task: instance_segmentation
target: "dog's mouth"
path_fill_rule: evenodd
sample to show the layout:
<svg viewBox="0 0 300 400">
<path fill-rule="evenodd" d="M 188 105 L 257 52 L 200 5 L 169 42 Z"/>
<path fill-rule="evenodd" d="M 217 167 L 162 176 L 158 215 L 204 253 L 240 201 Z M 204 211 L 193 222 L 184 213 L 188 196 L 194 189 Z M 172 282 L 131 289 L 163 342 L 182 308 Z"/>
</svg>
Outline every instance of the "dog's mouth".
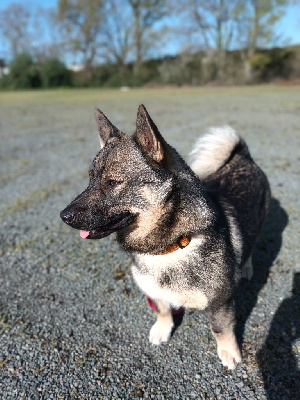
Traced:
<svg viewBox="0 0 300 400">
<path fill-rule="evenodd" d="M 96 229 L 88 230 L 80 230 L 80 234 L 81 238 L 86 239 L 100 239 L 105 237 L 109 235 L 114 232 L 127 227 L 127 226 L 131 225 L 134 220 L 135 220 L 136 216 L 131 214 L 127 214 L 122 216 L 108 225 Z"/>
</svg>

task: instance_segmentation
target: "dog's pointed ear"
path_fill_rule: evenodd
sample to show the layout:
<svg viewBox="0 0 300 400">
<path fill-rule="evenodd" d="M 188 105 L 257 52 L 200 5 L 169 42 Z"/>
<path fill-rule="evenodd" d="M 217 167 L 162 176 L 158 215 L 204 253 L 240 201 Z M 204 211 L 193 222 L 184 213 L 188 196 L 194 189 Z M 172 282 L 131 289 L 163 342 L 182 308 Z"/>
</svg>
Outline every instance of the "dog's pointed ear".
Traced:
<svg viewBox="0 0 300 400">
<path fill-rule="evenodd" d="M 103 148 L 109 138 L 114 137 L 120 138 L 124 137 L 124 133 L 123 133 L 111 123 L 105 115 L 100 109 L 96 108 L 95 109 L 94 113 L 98 132 L 99 130 L 100 144 L 101 148 Z"/>
<path fill-rule="evenodd" d="M 159 162 L 163 160 L 164 156 L 163 144 L 164 140 L 161 135 L 156 126 L 149 115 L 144 105 L 140 105 L 138 109 L 136 127 L 135 137 L 138 143 L 146 154 L 151 157 L 156 161 Z"/>
</svg>

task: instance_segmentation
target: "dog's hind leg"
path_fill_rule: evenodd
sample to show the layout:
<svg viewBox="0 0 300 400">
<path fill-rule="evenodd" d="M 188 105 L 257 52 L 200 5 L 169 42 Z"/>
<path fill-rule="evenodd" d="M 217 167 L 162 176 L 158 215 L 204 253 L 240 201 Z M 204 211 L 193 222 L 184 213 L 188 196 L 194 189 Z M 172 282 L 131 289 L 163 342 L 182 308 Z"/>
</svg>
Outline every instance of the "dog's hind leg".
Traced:
<svg viewBox="0 0 300 400">
<path fill-rule="evenodd" d="M 161 301 L 156 301 L 158 309 L 157 320 L 150 330 L 149 339 L 152 344 L 158 345 L 162 343 L 162 342 L 166 342 L 170 339 L 172 331 L 174 324 L 172 314 L 172 310 L 170 306 L 165 303 Z"/>
<path fill-rule="evenodd" d="M 232 302 L 219 306 L 211 307 L 207 310 L 207 314 L 210 322 L 212 332 L 217 342 L 217 351 L 218 355 L 221 360 L 222 364 L 230 369 L 235 369 L 237 363 L 241 362 L 241 353 L 234 333 L 235 323 L 234 310 Z"/>
<path fill-rule="evenodd" d="M 247 278 L 248 280 L 252 280 L 251 279 L 253 275 L 252 253 L 242 268 L 242 276 L 243 278 Z"/>
</svg>

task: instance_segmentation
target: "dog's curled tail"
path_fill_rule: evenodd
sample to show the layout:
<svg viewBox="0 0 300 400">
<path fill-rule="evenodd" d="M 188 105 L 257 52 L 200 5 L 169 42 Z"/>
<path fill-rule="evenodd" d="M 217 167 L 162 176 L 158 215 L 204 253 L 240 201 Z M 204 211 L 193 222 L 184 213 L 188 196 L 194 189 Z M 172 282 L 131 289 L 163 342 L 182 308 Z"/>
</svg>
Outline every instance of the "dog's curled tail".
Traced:
<svg viewBox="0 0 300 400">
<path fill-rule="evenodd" d="M 245 155 L 250 156 L 247 146 L 243 139 L 236 133 L 234 129 L 229 126 L 222 127 L 212 127 L 203 137 L 199 138 L 190 154 L 190 168 L 202 179 L 208 178 L 212 174 L 222 167 L 232 157 L 234 153 L 241 153 Z"/>
</svg>

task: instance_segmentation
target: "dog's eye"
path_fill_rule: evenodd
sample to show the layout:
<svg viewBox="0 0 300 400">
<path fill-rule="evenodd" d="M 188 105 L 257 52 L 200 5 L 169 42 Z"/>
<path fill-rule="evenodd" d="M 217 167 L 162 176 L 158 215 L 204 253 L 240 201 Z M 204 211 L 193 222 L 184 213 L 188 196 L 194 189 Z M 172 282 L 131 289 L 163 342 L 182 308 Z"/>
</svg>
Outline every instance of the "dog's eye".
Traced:
<svg viewBox="0 0 300 400">
<path fill-rule="evenodd" d="M 108 180 L 106 183 L 106 187 L 111 189 L 114 188 L 120 184 L 121 182 L 116 180 L 110 179 L 112 180 Z"/>
</svg>

